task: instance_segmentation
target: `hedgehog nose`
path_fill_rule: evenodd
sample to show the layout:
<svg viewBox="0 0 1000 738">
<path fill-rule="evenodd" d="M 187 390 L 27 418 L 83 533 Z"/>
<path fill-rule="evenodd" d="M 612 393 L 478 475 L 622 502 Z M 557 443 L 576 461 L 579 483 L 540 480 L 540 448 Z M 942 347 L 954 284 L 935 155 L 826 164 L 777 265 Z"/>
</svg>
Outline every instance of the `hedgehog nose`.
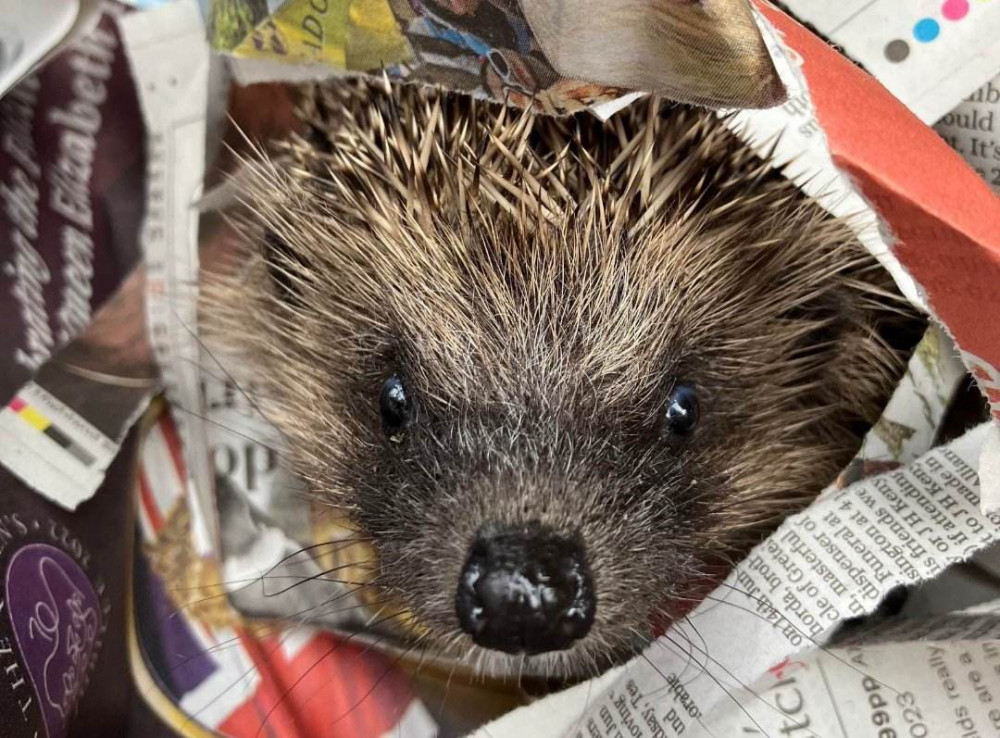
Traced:
<svg viewBox="0 0 1000 738">
<path fill-rule="evenodd" d="M 588 633 L 594 619 L 596 603 L 591 573 L 581 544 L 536 524 L 518 527 L 485 526 L 475 538 L 460 578 L 456 598 L 456 610 L 461 627 L 479 646 L 514 654 L 534 654 L 565 649 Z"/>
</svg>

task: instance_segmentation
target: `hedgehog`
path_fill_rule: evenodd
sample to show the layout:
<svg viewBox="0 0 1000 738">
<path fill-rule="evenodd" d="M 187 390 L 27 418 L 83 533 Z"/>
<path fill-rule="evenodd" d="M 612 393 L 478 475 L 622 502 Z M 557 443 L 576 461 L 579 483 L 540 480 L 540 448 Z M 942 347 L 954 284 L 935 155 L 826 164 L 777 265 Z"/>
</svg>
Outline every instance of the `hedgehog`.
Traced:
<svg viewBox="0 0 1000 738">
<path fill-rule="evenodd" d="M 598 673 L 629 658 L 704 597 L 755 544 L 814 498 L 851 459 L 897 383 L 922 323 L 845 222 L 830 215 L 730 132 L 718 114 L 648 96 L 605 122 L 592 115 L 549 117 L 424 86 L 341 78 L 303 90 L 300 132 L 247 156 L 233 182 L 240 203 L 232 215 L 241 236 L 231 266 L 205 277 L 202 311 L 206 334 L 226 347 L 235 376 L 253 380 L 261 409 L 283 436 L 285 457 L 318 501 L 349 517 L 377 554 L 369 584 L 405 611 L 425 652 L 449 655 L 484 675 L 535 674 L 567 679 Z"/>
</svg>

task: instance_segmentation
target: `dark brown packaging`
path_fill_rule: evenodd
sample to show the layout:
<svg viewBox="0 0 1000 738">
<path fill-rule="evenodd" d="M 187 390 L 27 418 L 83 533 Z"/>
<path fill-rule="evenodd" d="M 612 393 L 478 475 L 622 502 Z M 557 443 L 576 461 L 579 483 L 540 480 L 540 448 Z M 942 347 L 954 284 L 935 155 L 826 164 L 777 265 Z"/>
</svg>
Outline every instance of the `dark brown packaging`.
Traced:
<svg viewBox="0 0 1000 738">
<path fill-rule="evenodd" d="M 43 384 L 47 359 L 87 327 L 98 307 L 106 302 L 139 259 L 138 237 L 144 208 L 144 130 L 130 72 L 114 20 L 115 9 L 111 5 L 95 30 L 6 94 L 0 104 L 0 337 L 0 404 L 5 405 L 33 375 Z M 127 575 L 130 552 L 136 438 L 134 432 L 125 442 L 98 493 L 72 513 L 44 499 L 4 469 L 0 469 L 0 733 L 4 738 L 126 735 L 133 687 L 126 660 Z"/>
</svg>

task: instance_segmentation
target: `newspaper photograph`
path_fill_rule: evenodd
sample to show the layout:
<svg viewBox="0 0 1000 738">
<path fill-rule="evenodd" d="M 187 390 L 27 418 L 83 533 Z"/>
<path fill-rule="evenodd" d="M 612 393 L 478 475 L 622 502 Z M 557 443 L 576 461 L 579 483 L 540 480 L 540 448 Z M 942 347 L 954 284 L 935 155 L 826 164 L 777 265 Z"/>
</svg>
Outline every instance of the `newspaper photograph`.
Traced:
<svg viewBox="0 0 1000 738">
<path fill-rule="evenodd" d="M 681 100 L 733 107 L 758 107 L 772 104 L 785 94 L 744 0 L 718 0 L 710 4 L 666 3 L 649 0 L 629 0 L 615 6 L 589 1 L 567 4 L 557 0 L 352 0 L 348 2 L 293 0 L 210 0 L 207 22 L 212 45 L 238 58 L 304 65 L 315 74 L 341 72 L 387 73 L 390 77 L 430 84 L 558 115 L 578 111 L 636 90 L 657 92 Z M 666 37 L 675 51 L 667 58 L 660 52 Z M 271 67 L 272 74 L 281 77 L 281 67 Z"/>
</svg>

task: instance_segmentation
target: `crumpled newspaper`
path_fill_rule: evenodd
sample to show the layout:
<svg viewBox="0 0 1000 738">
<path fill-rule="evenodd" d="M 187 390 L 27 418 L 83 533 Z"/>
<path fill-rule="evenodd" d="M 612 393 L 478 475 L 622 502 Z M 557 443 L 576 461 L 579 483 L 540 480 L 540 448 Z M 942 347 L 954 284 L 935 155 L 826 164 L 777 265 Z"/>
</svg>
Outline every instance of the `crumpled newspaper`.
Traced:
<svg viewBox="0 0 1000 738">
<path fill-rule="evenodd" d="M 745 0 L 706 0 L 697 3 L 655 0 L 379 0 L 210 0 L 207 22 L 212 47 L 242 58 L 316 67 L 315 72 L 386 72 L 392 77 L 435 84 L 552 113 L 568 113 L 637 90 L 659 93 L 676 100 L 718 107 L 764 107 L 781 102 L 785 93 Z M 272 71 L 278 77 L 293 74 L 288 66 Z"/>
<path fill-rule="evenodd" d="M 336 569 L 349 584 L 363 570 L 351 527 L 318 515 L 296 500 L 266 427 L 256 424 L 241 392 L 198 342 L 190 306 L 198 260 L 198 215 L 191 205 L 201 195 L 207 65 L 198 16 L 189 2 L 165 9 L 184 27 L 171 54 L 158 44 L 167 26 L 152 17 L 138 21 L 130 40 L 133 62 L 143 86 L 150 132 L 150 202 L 146 238 L 150 323 L 173 405 L 173 419 L 161 416 L 148 434 L 142 457 L 139 522 L 149 566 L 160 578 L 158 594 L 147 596 L 140 613 L 146 628 L 159 627 L 164 653 L 173 660 L 165 677 L 189 724 L 197 723 L 224 733 L 240 734 L 235 726 L 250 724 L 253 731 L 285 720 L 320 726 L 335 683 L 368 684 L 352 663 L 383 670 L 393 689 L 366 704 L 388 721 L 376 724 L 399 735 L 431 735 L 437 730 L 434 718 L 412 692 L 400 670 L 365 645 L 362 656 L 325 629 L 364 633 L 367 645 L 390 633 L 377 632 L 377 610 L 324 572 Z M 908 377 L 869 438 L 858 462 L 844 472 L 840 487 L 875 471 L 911 463 L 931 445 L 951 388 L 964 374 L 946 335 L 931 332 L 916 353 Z M 783 141 L 819 152 L 821 177 L 809 177 L 808 166 L 786 172 L 836 213 L 865 202 L 843 199 L 853 193 L 849 182 L 829 179 L 834 163 L 821 145 L 808 97 L 796 96 L 786 107 L 758 114 L 756 144 L 771 145 L 770 133 L 788 131 Z M 893 261 L 872 213 L 861 220 L 858 236 L 891 267 Z M 788 664 L 748 699 L 772 688 L 772 706 L 793 705 L 794 691 L 778 685 L 799 665 Z M 687 711 L 693 693 L 678 679 L 664 692 Z M 538 31 L 536 40 L 554 70 L 562 53 Z M 962 442 L 963 464 L 974 466 L 972 450 L 984 435 L 980 430 Z M 518 90 L 499 88 L 516 103 L 540 99 L 539 91 Z M 914 301 L 923 296 L 902 269 L 897 276 Z M 573 108 L 548 89 L 550 113 Z M 139 679 L 153 669 L 136 656 L 132 665 Z M 324 684 L 297 687 L 307 670 Z M 748 724 L 729 727 L 752 732 L 764 719 L 756 715 Z M 180 612 L 164 616 L 166 603 L 182 601 Z M 274 681 L 294 684 L 287 693 L 275 692 Z M 351 653 L 346 659 L 325 658 L 339 648 Z M 981 520 L 970 504 L 962 505 L 969 520 Z M 960 658 L 959 642 L 942 659 Z M 479 3 L 451 2 L 449 6 L 480 7 Z M 371 3 L 348 3 L 352 9 L 370 8 Z M 612 671 L 594 692 L 621 673 Z M 481 65 L 485 55 L 470 54 L 468 58 Z M 183 58 L 183 76 L 171 65 Z M 482 83 L 472 92 L 492 94 Z M 396 62 L 397 71 L 408 71 L 407 62 Z M 288 588 L 288 582 L 306 581 L 303 587 Z M 271 2 L 269 14 L 286 6 Z M 540 710 L 555 714 L 549 701 Z M 540 729 L 537 721 L 521 732 Z M 963 490 L 968 504 L 971 482 Z M 475 700 L 487 700 L 483 689 Z"/>
</svg>

